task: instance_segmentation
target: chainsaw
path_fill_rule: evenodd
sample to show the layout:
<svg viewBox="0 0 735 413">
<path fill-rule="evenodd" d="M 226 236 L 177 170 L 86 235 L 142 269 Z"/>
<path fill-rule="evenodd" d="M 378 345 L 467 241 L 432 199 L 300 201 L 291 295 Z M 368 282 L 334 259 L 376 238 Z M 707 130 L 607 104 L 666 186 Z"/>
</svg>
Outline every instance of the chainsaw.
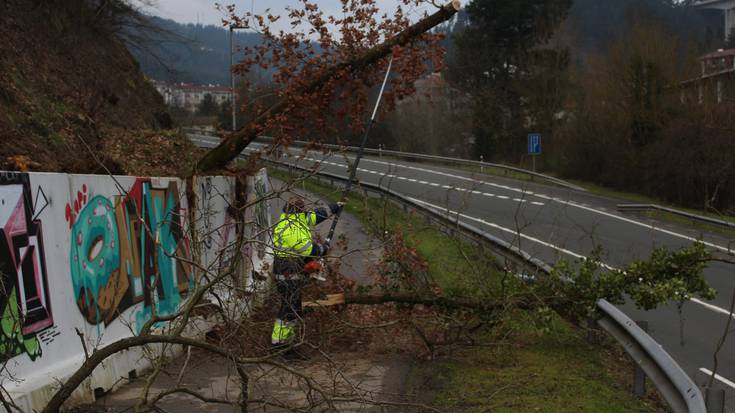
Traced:
<svg viewBox="0 0 735 413">
<path fill-rule="evenodd" d="M 310 260 L 304 265 L 303 272 L 308 275 L 313 279 L 322 282 L 326 281 L 325 273 L 326 269 L 325 260 L 322 258 Z"/>
</svg>

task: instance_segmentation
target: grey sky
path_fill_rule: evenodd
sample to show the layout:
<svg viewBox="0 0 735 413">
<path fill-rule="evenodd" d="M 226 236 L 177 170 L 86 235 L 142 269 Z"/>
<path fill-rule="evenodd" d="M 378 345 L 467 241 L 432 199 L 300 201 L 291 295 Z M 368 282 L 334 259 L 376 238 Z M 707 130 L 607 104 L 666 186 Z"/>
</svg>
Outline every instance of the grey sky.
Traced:
<svg viewBox="0 0 735 413">
<path fill-rule="evenodd" d="M 247 11 L 253 9 L 255 13 L 263 13 L 265 9 L 270 8 L 272 14 L 278 14 L 285 15 L 284 11 L 286 6 L 294 6 L 299 3 L 294 0 L 156 0 L 158 4 L 155 9 L 149 10 L 152 14 L 184 23 L 196 23 L 220 25 L 223 14 L 215 8 L 215 2 L 225 5 L 234 4 L 239 15 Z M 326 12 L 337 12 L 340 8 L 340 0 L 318 0 L 319 7 Z M 376 0 L 381 10 L 390 13 L 395 10 L 400 1 L 394 0 Z M 419 9 L 413 9 L 409 11 L 412 20 L 419 18 L 426 10 L 430 11 L 433 6 L 423 6 Z"/>
</svg>

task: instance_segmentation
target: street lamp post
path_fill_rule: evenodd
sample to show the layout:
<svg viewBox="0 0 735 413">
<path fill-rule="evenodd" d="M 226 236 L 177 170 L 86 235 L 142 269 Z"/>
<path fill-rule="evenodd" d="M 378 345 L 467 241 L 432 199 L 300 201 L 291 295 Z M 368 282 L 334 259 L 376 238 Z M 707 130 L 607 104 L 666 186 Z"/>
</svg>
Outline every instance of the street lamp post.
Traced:
<svg viewBox="0 0 735 413">
<path fill-rule="evenodd" d="M 235 83 L 233 67 L 234 63 L 233 61 L 234 57 L 233 46 L 233 37 L 234 27 L 230 25 L 230 35 L 229 39 L 230 43 L 230 66 L 231 88 L 231 97 L 232 119 L 232 131 L 236 131 L 236 104 Z"/>
</svg>

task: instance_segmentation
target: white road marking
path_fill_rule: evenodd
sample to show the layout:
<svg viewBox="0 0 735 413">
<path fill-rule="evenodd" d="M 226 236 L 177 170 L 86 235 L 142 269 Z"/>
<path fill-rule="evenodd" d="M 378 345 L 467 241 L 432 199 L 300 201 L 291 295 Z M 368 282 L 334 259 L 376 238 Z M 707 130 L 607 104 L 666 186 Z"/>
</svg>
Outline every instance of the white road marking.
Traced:
<svg viewBox="0 0 735 413">
<path fill-rule="evenodd" d="M 723 377 L 718 374 L 715 374 L 715 379 L 734 389 L 735 389 L 735 382 L 732 381 Z M 712 376 L 712 371 L 703 367 L 698 370 L 700 371 L 708 376 Z"/>
<path fill-rule="evenodd" d="M 375 171 L 362 168 L 357 168 L 358 171 L 392 178 L 396 178 L 400 180 L 407 180 L 411 182 L 417 182 L 420 184 L 426 185 L 464 192 L 469 192 L 470 190 L 464 188 L 428 182 L 423 180 L 418 181 L 415 179 L 405 177 L 386 174 L 382 172 Z M 342 168 L 347 168 L 347 166 L 345 165 L 308 157 L 302 159 L 314 162 L 316 167 L 322 164 L 326 164 L 336 166 Z M 496 197 L 496 195 L 489 193 L 483 193 L 479 191 L 471 191 L 473 194 L 482 195 L 489 197 Z M 513 201 L 522 203 L 526 203 L 528 201 L 518 198 L 514 198 Z M 512 198 L 505 196 L 497 196 L 498 199 L 509 200 Z M 533 203 L 534 206 L 544 206 L 545 204 L 538 202 Z M 509 188 L 505 186 L 500 185 L 501 188 Z M 525 192 L 525 194 L 534 194 L 531 192 Z"/>
<path fill-rule="evenodd" d="M 479 218 L 471 216 L 439 206 L 414 198 L 409 198 L 413 201 L 427 206 L 436 210 L 443 211 L 451 216 L 460 217 L 483 224 L 485 225 L 528 240 L 566 254 L 578 259 L 584 259 L 584 256 L 569 250 L 522 233 Z M 696 298 L 690 298 L 691 301 L 704 307 L 724 315 L 729 316 L 731 312 Z M 605 263 L 600 263 L 601 266 L 613 271 L 617 269 Z"/>
<path fill-rule="evenodd" d="M 570 255 L 576 258 L 584 258 L 583 256 L 566 249 L 522 233 L 485 220 L 464 214 L 457 211 L 453 211 L 443 207 L 435 205 L 425 201 L 414 198 L 408 198 L 415 202 L 443 212 L 455 217 L 460 217 L 483 224 L 492 228 L 494 228 L 513 235 L 521 237 L 528 240 Z"/>
<path fill-rule="evenodd" d="M 551 198 L 545 195 L 534 193 L 521 189 L 465 177 L 438 171 L 406 165 L 391 163 L 369 159 L 365 159 L 366 161 L 424 172 L 472 182 L 478 184 L 482 184 L 500 188 L 526 195 L 530 195 L 544 199 L 550 199 L 561 204 L 581 209 L 622 221 L 638 226 L 649 229 L 692 242 L 700 242 L 709 247 L 728 253 L 732 252 L 731 248 L 724 247 L 713 243 L 700 240 L 696 238 L 658 227 L 654 225 L 641 222 L 594 208 L 583 204 L 568 200 L 564 200 L 557 197 Z"/>
<path fill-rule="evenodd" d="M 730 316 L 730 312 L 728 310 L 718 307 L 696 298 L 690 298 L 690 301 L 701 305 L 713 311 L 723 314 L 727 316 Z M 735 315 L 733 315 L 734 320 L 735 319 Z"/>
</svg>

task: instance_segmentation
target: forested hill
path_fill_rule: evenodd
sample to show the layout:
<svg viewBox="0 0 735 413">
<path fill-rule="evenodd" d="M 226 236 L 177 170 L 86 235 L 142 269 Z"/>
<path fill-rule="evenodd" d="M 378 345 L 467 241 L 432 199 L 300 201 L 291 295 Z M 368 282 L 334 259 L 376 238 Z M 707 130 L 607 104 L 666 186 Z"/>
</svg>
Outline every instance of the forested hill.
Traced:
<svg viewBox="0 0 735 413">
<path fill-rule="evenodd" d="M 697 46 L 704 49 L 710 49 L 722 46 L 720 39 L 724 38 L 722 17 L 718 11 L 694 9 L 688 2 L 673 0 L 574 0 L 567 19 L 561 28 L 569 38 L 573 51 L 582 55 L 603 51 L 611 41 L 618 38 L 634 25 L 646 21 L 655 21 L 664 26 L 666 30 L 685 42 L 692 42 Z"/>
<path fill-rule="evenodd" d="M 724 22 L 720 11 L 695 9 L 685 1 L 668 0 L 573 0 L 566 18 L 557 31 L 556 39 L 561 39 L 563 47 L 568 47 L 574 56 L 582 60 L 591 54 L 604 53 L 612 41 L 618 38 L 639 21 L 657 21 L 669 32 L 700 50 L 710 51 L 725 46 L 722 40 L 724 36 Z M 444 44 L 450 54 L 455 46 L 451 35 L 462 29 L 467 20 L 466 12 L 461 11 L 452 23 L 444 26 L 443 30 L 449 34 Z M 505 0 L 496 0 L 500 3 Z"/>
<path fill-rule="evenodd" d="M 106 0 L 46 0 L 38 3 L 25 0 L 1 0 L 0 5 L 0 135 L 0 169 L 98 173 L 112 172 L 122 174 L 151 175 L 175 175 L 182 162 L 184 149 L 191 145 L 185 138 L 171 135 L 172 122 L 162 97 L 140 71 L 138 65 L 121 41 L 117 30 L 121 23 L 130 21 L 129 9 L 119 7 L 123 3 Z"/>
<path fill-rule="evenodd" d="M 167 19 L 152 16 L 149 23 L 158 30 L 147 30 L 139 36 L 145 40 L 130 48 L 132 53 L 140 63 L 142 71 L 150 78 L 172 82 L 183 82 L 201 84 L 228 84 L 230 71 L 229 30 L 218 26 L 211 25 L 183 24 Z M 251 32 L 236 31 L 234 40 L 235 48 L 255 45 L 259 40 L 259 35 Z"/>
</svg>

